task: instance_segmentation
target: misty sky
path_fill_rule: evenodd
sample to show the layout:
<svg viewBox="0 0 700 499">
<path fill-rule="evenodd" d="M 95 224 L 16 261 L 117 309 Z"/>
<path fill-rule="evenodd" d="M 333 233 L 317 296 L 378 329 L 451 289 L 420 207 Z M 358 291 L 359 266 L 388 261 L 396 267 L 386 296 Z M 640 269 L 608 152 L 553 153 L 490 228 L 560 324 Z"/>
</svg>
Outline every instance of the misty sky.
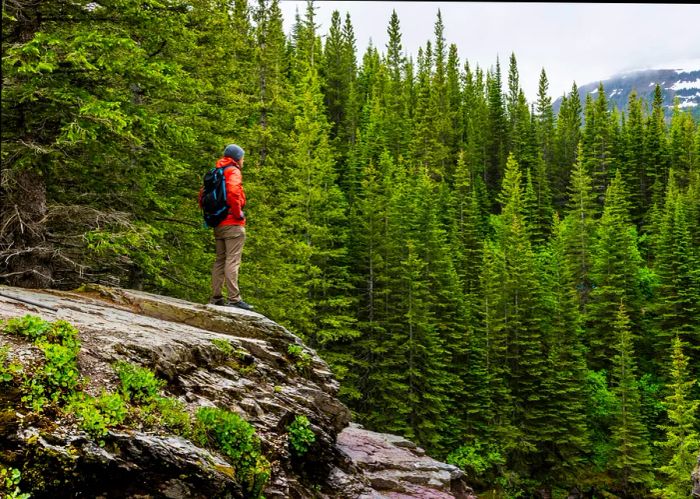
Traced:
<svg viewBox="0 0 700 499">
<path fill-rule="evenodd" d="M 387 28 L 392 10 L 396 10 L 400 21 L 404 53 L 416 60 L 418 48 L 434 38 L 434 25 L 439 8 L 442 14 L 446 42 L 456 44 L 462 67 L 466 60 L 485 69 L 495 66 L 497 56 L 500 61 L 503 80 L 507 81 L 508 61 L 512 51 L 516 55 L 521 84 L 529 101 L 536 99 L 540 71 L 545 68 L 549 82 L 549 93 L 554 99 L 569 91 L 574 80 L 578 86 L 603 80 L 615 74 L 636 69 L 659 68 L 700 69 L 700 4 L 545 3 L 456 2 L 316 1 L 316 22 L 323 37 L 327 33 L 333 11 L 338 9 L 343 19 L 348 11 L 356 34 L 359 63 L 370 41 L 382 53 L 386 52 Z M 307 2 L 280 0 L 286 32 L 290 32 L 297 8 L 303 18 Z"/>
</svg>

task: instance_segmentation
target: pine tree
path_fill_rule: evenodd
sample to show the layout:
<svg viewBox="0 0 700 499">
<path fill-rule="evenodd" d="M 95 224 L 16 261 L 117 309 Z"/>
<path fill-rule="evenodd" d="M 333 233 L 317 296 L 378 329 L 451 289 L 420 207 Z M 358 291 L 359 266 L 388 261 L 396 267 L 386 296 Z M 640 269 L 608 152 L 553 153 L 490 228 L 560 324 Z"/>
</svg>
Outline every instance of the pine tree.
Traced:
<svg viewBox="0 0 700 499">
<path fill-rule="evenodd" d="M 688 184 L 689 178 L 689 174 L 697 164 L 698 160 L 697 153 L 694 142 L 695 140 L 697 126 L 690 113 L 680 111 L 680 100 L 676 95 L 670 127 L 669 150 L 669 160 L 670 166 L 676 173 L 676 179 L 682 187 Z"/>
<path fill-rule="evenodd" d="M 389 274 L 388 255 L 394 252 L 395 241 L 391 241 L 387 236 L 389 228 L 389 200 L 392 195 L 396 168 L 390 154 L 386 150 L 382 155 L 380 163 L 376 168 L 371 161 L 366 165 L 362 175 L 361 188 L 351 209 L 350 224 L 351 232 L 357 236 L 350 240 L 349 248 L 351 259 L 354 264 L 352 269 L 358 301 L 357 326 L 361 336 L 346 347 L 353 353 L 354 364 L 342 373 L 341 395 L 362 417 L 375 410 L 375 393 L 379 385 L 368 381 L 380 379 L 385 359 L 395 353 L 387 351 L 384 336 L 386 329 L 390 289 L 388 285 Z"/>
<path fill-rule="evenodd" d="M 517 61 L 514 53 L 512 52 L 509 60 L 508 77 L 508 92 L 506 96 L 506 108 L 508 123 L 508 129 L 510 141 L 507 148 L 510 152 L 514 151 L 514 137 L 520 121 L 520 100 L 522 91 L 519 80 L 519 74 L 517 66 Z"/>
<path fill-rule="evenodd" d="M 607 367 L 612 355 L 614 340 L 608 327 L 615 319 L 621 301 L 635 318 L 639 305 L 639 268 L 641 260 L 637 247 L 637 233 L 635 227 L 631 225 L 626 194 L 620 172 L 618 172 L 606 191 L 604 212 L 598 224 L 590 274 L 593 286 L 587 308 L 588 316 L 588 325 L 587 329 L 590 365 L 596 369 Z"/>
<path fill-rule="evenodd" d="M 482 330 L 477 333 L 476 339 L 479 345 L 483 345 L 485 355 L 485 376 L 482 382 L 487 386 L 488 402 L 482 409 L 487 422 L 486 433 L 482 438 L 488 442 L 497 443 L 506 451 L 514 448 L 521 437 L 513 416 L 515 402 L 509 382 L 508 352 L 508 336 L 504 314 L 506 295 L 506 287 L 503 278 L 505 271 L 505 259 L 501 248 L 493 242 L 486 239 L 483 250 L 483 262 L 480 274 L 480 286 L 482 290 L 480 309 L 482 320 Z"/>
<path fill-rule="evenodd" d="M 449 129 L 453 132 L 450 137 L 451 141 L 449 154 L 454 164 L 450 173 L 450 179 L 454 174 L 454 170 L 456 167 L 456 159 L 465 145 L 466 132 L 463 118 L 462 105 L 463 97 L 458 51 L 456 44 L 451 44 L 449 48 L 447 67 L 447 98 L 451 124 Z"/>
<path fill-rule="evenodd" d="M 488 105 L 486 100 L 483 74 L 478 67 L 472 72 L 467 61 L 465 64 L 463 118 L 465 130 L 465 160 L 470 166 L 473 185 L 478 189 L 477 185 L 483 186 L 480 192 L 480 200 L 483 201 L 482 205 L 487 214 L 490 210 L 491 202 L 486 192 L 487 180 L 486 160 L 487 140 L 486 128 L 488 112 Z"/>
<path fill-rule="evenodd" d="M 539 447 L 539 455 L 532 473 L 544 483 L 575 484 L 579 479 L 590 448 L 585 406 L 585 389 L 586 367 L 582 341 L 581 317 L 578 311 L 578 303 L 573 277 L 567 264 L 565 241 L 561 223 L 555 214 L 552 237 L 539 256 L 540 268 L 538 273 L 541 277 L 545 296 L 545 305 L 543 309 L 546 325 L 545 341 L 547 354 L 546 367 L 542 385 L 542 398 L 546 413 L 545 419 L 551 423 L 541 428 L 542 438 Z"/>
<path fill-rule="evenodd" d="M 623 179 L 629 193 L 632 219 L 636 224 L 640 224 L 645 211 L 644 194 L 645 189 L 644 182 L 645 175 L 644 138 L 644 123 L 642 109 L 642 100 L 636 96 L 636 92 L 632 92 L 629 96 L 625 135 L 625 141 L 626 145 L 624 153 L 625 159 L 621 166 Z"/>
<path fill-rule="evenodd" d="M 389 82 L 386 91 L 386 122 L 387 144 L 395 160 L 406 150 L 407 136 L 405 123 L 403 86 L 404 87 L 403 77 L 405 69 L 406 59 L 403 52 L 400 24 L 396 12 L 392 11 L 388 32 L 389 40 L 387 46 L 386 62 L 389 74 Z"/>
<path fill-rule="evenodd" d="M 645 181 L 645 205 L 648 209 L 655 205 L 659 208 L 663 201 L 668 172 L 668 151 L 662 91 L 660 85 L 657 84 L 654 91 L 651 114 L 647 120 L 645 139 L 645 169 L 643 177 Z M 652 223 L 653 216 L 647 214 L 647 223 Z"/>
<path fill-rule="evenodd" d="M 694 251 L 691 236 L 691 226 L 688 216 L 688 199 L 676 186 L 673 170 L 668 185 L 665 204 L 656 245 L 655 269 L 660 281 L 657 300 L 655 306 L 658 317 L 657 343 L 654 350 L 660 354 L 669 350 L 672 337 L 679 336 L 690 343 L 692 349 L 700 349 L 700 335 L 698 328 L 700 317 L 700 264 L 697 250 Z"/>
<path fill-rule="evenodd" d="M 455 175 L 455 188 L 451 192 L 452 232 L 454 263 L 457 275 L 462 287 L 461 292 L 464 298 L 464 306 L 461 321 L 465 326 L 465 337 L 459 346 L 461 350 L 452 352 L 452 366 L 459 366 L 460 384 L 461 390 L 453 390 L 457 412 L 460 416 L 457 426 L 464 440 L 470 441 L 485 433 L 487 427 L 489 396 L 487 388 L 483 382 L 486 375 L 486 345 L 478 324 L 481 293 L 479 277 L 483 256 L 483 231 L 481 227 L 481 211 L 476 191 L 471 182 L 471 173 L 464 160 L 464 154 L 459 153 Z"/>
<path fill-rule="evenodd" d="M 569 188 L 569 197 L 567 214 L 563 222 L 563 236 L 568 265 L 573 278 L 575 288 L 578 293 L 580 308 L 584 315 L 592 287 L 590 274 L 591 270 L 595 227 L 595 198 L 592 189 L 592 180 L 586 171 L 580 156 L 571 175 L 571 182 Z"/>
<path fill-rule="evenodd" d="M 346 59 L 345 68 L 353 72 L 348 75 L 350 82 L 346 104 L 345 115 L 345 120 L 343 124 L 343 129 L 338 135 L 345 141 L 350 149 L 355 145 L 357 136 L 357 128 L 359 125 L 359 118 L 360 100 L 358 91 L 357 78 L 356 41 L 353 27 L 349 13 L 347 13 L 343 27 L 342 35 L 345 49 L 343 54 Z"/>
<path fill-rule="evenodd" d="M 669 394 L 665 400 L 665 405 L 668 415 L 669 422 L 661 427 L 666 433 L 664 441 L 654 443 L 665 451 L 664 464 L 657 469 L 667 477 L 663 488 L 653 491 L 666 499 L 680 499 L 690 497 L 691 491 L 691 484 L 688 478 L 691 474 L 697 458 L 697 452 L 700 447 L 700 435 L 697 429 L 697 418 L 700 401 L 692 399 L 692 387 L 697 384 L 697 379 L 689 376 L 688 368 L 689 358 L 684 354 L 682 341 L 677 336 L 673 341 L 670 375 Z"/>
<path fill-rule="evenodd" d="M 518 164 L 511 155 L 508 161 L 499 200 L 502 205 L 502 212 L 496 221 L 495 239 L 503 259 L 502 274 L 496 278 L 502 283 L 502 292 L 494 317 L 500 324 L 500 333 L 506 337 L 506 363 L 508 367 L 508 382 L 513 398 L 513 422 L 517 427 L 520 440 L 519 445 L 512 453 L 512 464 L 517 467 L 524 466 L 528 459 L 528 455 L 535 452 L 545 426 L 544 417 L 545 412 L 539 385 L 544 374 L 545 354 L 544 355 L 541 290 L 536 274 L 535 256 L 526 233 L 522 182 Z"/>
<path fill-rule="evenodd" d="M 537 140 L 543 162 L 543 167 L 545 171 L 551 171 L 554 169 L 555 157 L 554 145 L 555 133 L 555 118 L 552 106 L 551 97 L 547 94 L 549 84 L 544 67 L 540 74 L 535 116 Z M 547 223 L 552 219 L 549 216 Z"/>
<path fill-rule="evenodd" d="M 457 297 L 447 295 L 458 290 L 446 281 L 452 272 L 444 233 L 438 222 L 438 201 L 434 195 L 426 169 L 418 165 L 412 165 L 409 172 L 402 172 L 393 178 L 392 197 L 389 202 L 388 225 L 388 239 L 395 242 L 386 257 L 387 284 L 391 291 L 386 302 L 385 333 L 380 346 L 386 353 L 375 370 L 374 376 L 389 381 L 388 388 L 374 394 L 380 403 L 376 404 L 369 420 L 380 428 L 400 432 L 432 450 L 440 451 L 445 431 L 445 419 L 448 400 L 448 388 L 452 383 L 453 376 L 444 369 L 450 359 L 445 343 L 454 340 L 451 322 L 438 320 L 438 312 L 453 316 L 456 304 L 451 304 Z M 420 211 L 421 217 L 414 216 Z M 393 408 L 386 412 L 385 407 Z"/>
<path fill-rule="evenodd" d="M 603 203 L 605 191 L 612 177 L 612 119 L 603 85 L 600 82 L 597 92 L 597 97 L 594 102 L 588 93 L 586 97 L 585 116 L 585 125 L 582 138 L 582 160 L 593 181 L 593 190 L 597 197 L 600 207 Z"/>
<path fill-rule="evenodd" d="M 502 86 L 500 64 L 497 59 L 495 70 L 488 73 L 486 82 L 488 105 L 486 145 L 486 169 L 484 173 L 485 183 L 492 199 L 498 191 L 504 172 L 508 151 L 507 123 L 502 93 Z"/>
<path fill-rule="evenodd" d="M 616 353 L 613 360 L 612 376 L 613 392 L 619 404 L 611 430 L 611 439 L 614 446 L 609 465 L 615 481 L 615 486 L 627 495 L 637 495 L 646 493 L 653 480 L 651 469 L 651 454 L 646 440 L 647 434 L 640 417 L 640 399 L 635 372 L 636 364 L 634 357 L 633 338 L 625 306 L 620 304 L 613 325 L 615 340 L 614 348 Z"/>
<path fill-rule="evenodd" d="M 280 204 L 286 215 L 282 222 L 288 231 L 289 259 L 295 263 L 295 285 L 293 289 L 296 293 L 293 310 L 288 310 L 288 316 L 295 316 L 296 330 L 314 347 L 323 347 L 355 335 L 351 327 L 354 320 L 348 313 L 352 302 L 348 296 L 349 283 L 346 241 L 347 235 L 346 216 L 347 204 L 342 192 L 337 185 L 333 165 L 334 157 L 329 142 L 329 126 L 324 109 L 318 72 L 317 36 L 315 30 L 313 7 L 310 2 L 297 43 L 297 52 L 292 73 L 296 75 L 295 96 L 296 114 L 291 138 L 295 148 L 288 161 L 294 166 L 288 172 L 286 195 Z"/>
<path fill-rule="evenodd" d="M 331 126 L 331 138 L 337 138 L 342 133 L 350 87 L 356 68 L 350 65 L 354 58 L 346 55 L 348 51 L 342 30 L 340 12 L 336 10 L 332 13 L 330 30 L 323 49 L 323 63 L 320 71 L 323 81 L 323 88 L 324 100 Z M 338 147 L 347 147 L 347 143 L 339 141 Z"/>
<path fill-rule="evenodd" d="M 581 137 L 581 108 L 580 97 L 575 82 L 569 96 L 563 96 L 556 124 L 555 145 L 555 166 L 549 171 L 553 195 L 553 200 L 556 207 L 564 206 L 567 198 L 566 191 L 570 176 L 579 155 L 578 150 Z"/>
<path fill-rule="evenodd" d="M 450 182 L 454 173 L 454 164 L 449 153 L 455 149 L 456 135 L 458 131 L 453 128 L 452 115 L 454 111 L 450 107 L 450 102 L 447 75 L 447 54 L 444 33 L 444 26 L 440 10 L 438 10 L 435 31 L 434 69 L 430 85 L 430 111 L 424 118 L 431 121 L 432 132 L 436 140 L 435 149 L 431 150 L 431 154 L 434 158 L 435 170 L 439 177 Z"/>
</svg>

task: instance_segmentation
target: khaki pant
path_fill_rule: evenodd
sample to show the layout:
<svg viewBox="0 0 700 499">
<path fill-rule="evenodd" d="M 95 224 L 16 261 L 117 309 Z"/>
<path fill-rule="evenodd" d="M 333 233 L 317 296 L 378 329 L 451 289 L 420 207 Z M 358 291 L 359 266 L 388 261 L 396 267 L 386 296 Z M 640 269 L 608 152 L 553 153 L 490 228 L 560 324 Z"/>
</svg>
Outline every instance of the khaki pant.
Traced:
<svg viewBox="0 0 700 499">
<path fill-rule="evenodd" d="M 218 297 L 222 296 L 222 288 L 225 281 L 228 294 L 228 300 L 232 302 L 236 302 L 241 300 L 240 291 L 238 285 L 238 276 L 242 252 L 246 236 L 245 233 L 245 227 L 234 225 L 227 225 L 214 228 L 214 233 L 216 244 L 216 259 L 213 265 L 212 272 L 212 297 Z"/>
</svg>

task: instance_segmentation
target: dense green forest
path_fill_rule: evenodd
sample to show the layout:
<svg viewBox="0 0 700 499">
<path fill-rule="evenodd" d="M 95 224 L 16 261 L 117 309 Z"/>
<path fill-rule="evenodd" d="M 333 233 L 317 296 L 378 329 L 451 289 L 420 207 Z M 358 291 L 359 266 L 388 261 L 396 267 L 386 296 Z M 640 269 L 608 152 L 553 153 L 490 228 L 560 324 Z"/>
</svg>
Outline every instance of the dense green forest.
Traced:
<svg viewBox="0 0 700 499">
<path fill-rule="evenodd" d="M 366 428 L 406 435 L 434 456 L 463 467 L 477 490 L 496 489 L 504 497 L 564 497 L 573 487 L 591 496 L 686 498 L 690 493 L 690 472 L 700 449 L 700 191 L 700 125 L 676 106 L 671 121 L 665 121 L 659 86 L 651 104 L 631 95 L 626 109 L 610 109 L 603 87 L 581 107 L 575 83 L 555 116 L 543 68 L 536 102 L 528 103 L 520 86 L 515 54 L 487 69 L 473 65 L 445 40 L 440 13 L 415 60 L 403 52 L 399 17 L 388 19 L 389 44 L 357 53 L 351 18 L 335 13 L 328 33 L 318 33 L 312 4 L 297 17 L 292 34 L 286 37 L 277 0 L 4 0 L 2 46 L 2 165 L 0 237 L 0 282 L 11 285 L 71 289 L 88 282 L 136 288 L 201 302 L 208 300 L 214 243 L 210 230 L 203 227 L 196 196 L 204 174 L 231 141 L 245 148 L 248 234 L 241 271 L 242 294 L 256 309 L 300 335 L 328 361 L 341 383 L 341 397 Z"/>
</svg>

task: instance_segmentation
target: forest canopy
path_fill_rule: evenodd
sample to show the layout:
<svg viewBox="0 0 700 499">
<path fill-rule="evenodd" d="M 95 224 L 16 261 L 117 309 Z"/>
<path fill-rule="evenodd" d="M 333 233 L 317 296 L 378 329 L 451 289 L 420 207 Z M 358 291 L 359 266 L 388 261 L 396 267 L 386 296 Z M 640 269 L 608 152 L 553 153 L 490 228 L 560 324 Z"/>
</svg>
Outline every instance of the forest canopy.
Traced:
<svg viewBox="0 0 700 499">
<path fill-rule="evenodd" d="M 200 302 L 207 301 L 214 242 L 196 203 L 202 177 L 232 141 L 246 149 L 247 239 L 241 271 L 241 289 L 257 310 L 291 329 L 324 357 L 341 383 L 341 396 L 357 420 L 370 429 L 401 434 L 466 471 L 477 489 L 497 489 L 508 498 L 539 491 L 604 490 L 622 497 L 688 497 L 691 471 L 700 450 L 698 413 L 700 362 L 700 125 L 676 104 L 670 121 L 664 118 L 663 90 L 657 85 L 652 103 L 631 94 L 626 109 L 610 108 L 603 85 L 582 103 L 575 83 L 555 115 L 544 68 L 536 101 L 528 103 L 520 85 L 516 54 L 485 69 L 473 64 L 443 37 L 444 25 L 438 10 L 432 38 L 412 58 L 403 51 L 400 21 L 394 12 L 388 24 L 389 44 L 358 54 L 351 18 L 335 11 L 328 33 L 319 33 L 312 2 L 286 37 L 278 1 L 168 0 L 9 0 L 3 3 L 2 167 L 0 189 L 0 281 L 8 285 L 71 289 L 88 282 L 135 288 Z"/>
</svg>

